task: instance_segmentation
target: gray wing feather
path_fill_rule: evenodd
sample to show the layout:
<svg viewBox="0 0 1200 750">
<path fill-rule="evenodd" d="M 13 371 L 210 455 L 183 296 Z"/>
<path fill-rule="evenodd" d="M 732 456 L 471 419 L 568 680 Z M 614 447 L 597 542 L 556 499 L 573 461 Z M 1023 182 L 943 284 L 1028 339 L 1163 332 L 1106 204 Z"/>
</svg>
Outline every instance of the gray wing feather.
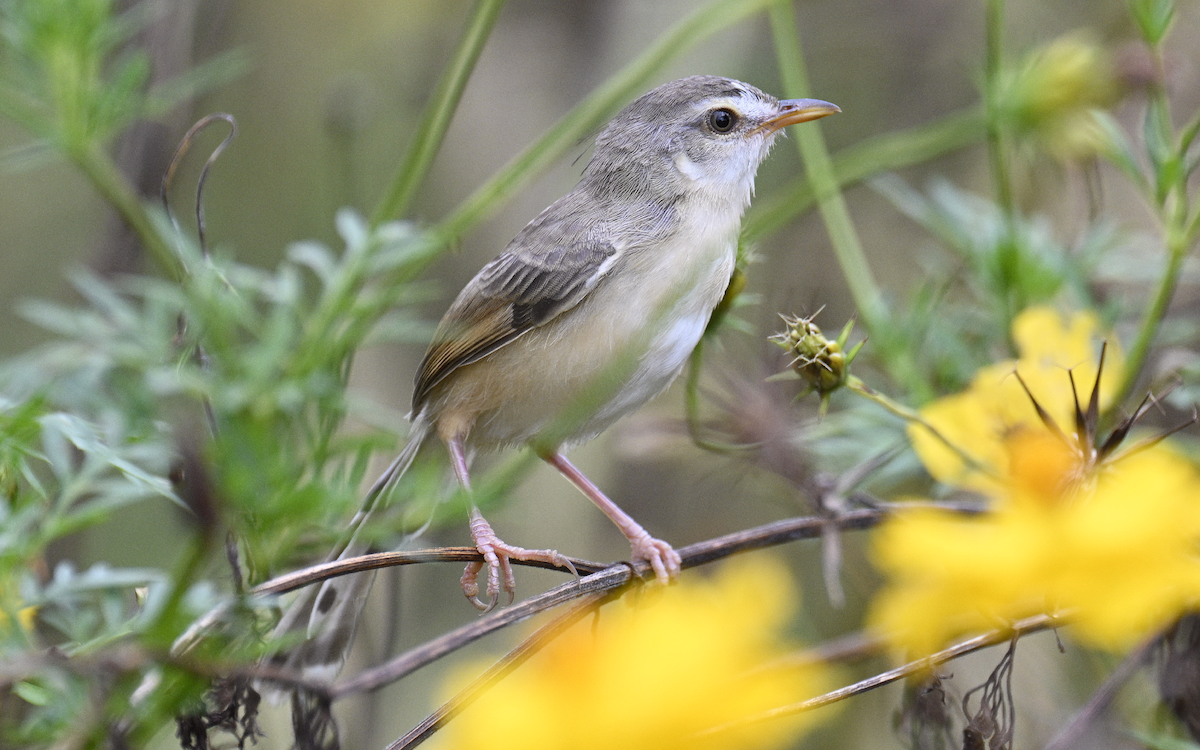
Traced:
<svg viewBox="0 0 1200 750">
<path fill-rule="evenodd" d="M 513 341 L 526 332 L 545 323 L 577 305 L 611 268 L 620 250 L 609 243 L 576 244 L 569 247 L 557 245 L 540 252 L 535 251 L 519 237 L 508 250 L 486 265 L 463 290 L 443 318 L 418 372 L 413 401 L 415 413 L 430 390 L 457 368 L 473 363 Z"/>
</svg>

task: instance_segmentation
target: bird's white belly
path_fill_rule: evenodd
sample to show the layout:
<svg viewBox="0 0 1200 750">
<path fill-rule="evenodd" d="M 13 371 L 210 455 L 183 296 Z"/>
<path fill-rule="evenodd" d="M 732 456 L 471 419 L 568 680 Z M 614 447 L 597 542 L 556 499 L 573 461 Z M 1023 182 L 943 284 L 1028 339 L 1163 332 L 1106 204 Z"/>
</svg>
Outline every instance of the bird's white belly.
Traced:
<svg viewBox="0 0 1200 750">
<path fill-rule="evenodd" d="M 541 371 L 525 382 L 537 382 L 536 389 L 497 388 L 498 382 L 479 383 L 481 392 L 505 393 L 504 397 L 484 406 L 470 432 L 471 442 L 484 446 L 524 443 L 539 439 L 568 444 L 587 441 L 667 388 L 678 376 L 704 332 L 712 312 L 723 295 L 734 266 L 735 244 L 725 243 L 702 252 L 680 245 L 679 251 L 691 254 L 686 263 L 664 251 L 639 263 L 633 273 L 622 274 L 624 282 L 599 285 L 583 303 L 543 327 L 535 329 L 489 356 L 491 366 L 479 370 L 495 376 L 536 361 Z M 457 378 L 466 387 L 473 379 L 465 371 Z M 604 316 L 593 313 L 595 309 L 608 311 Z"/>
<path fill-rule="evenodd" d="M 680 373 L 704 332 L 711 314 L 711 308 L 702 314 L 690 313 L 678 318 L 653 338 L 637 369 L 621 391 L 596 413 L 594 420 L 601 425 L 596 433 L 613 421 L 643 405 L 668 387 Z"/>
</svg>

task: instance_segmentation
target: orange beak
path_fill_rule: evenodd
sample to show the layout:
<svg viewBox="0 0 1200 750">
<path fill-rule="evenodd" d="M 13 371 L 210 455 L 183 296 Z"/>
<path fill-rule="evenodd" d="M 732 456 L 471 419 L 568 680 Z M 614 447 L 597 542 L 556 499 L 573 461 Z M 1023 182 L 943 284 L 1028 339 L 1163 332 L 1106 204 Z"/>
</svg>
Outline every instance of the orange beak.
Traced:
<svg viewBox="0 0 1200 750">
<path fill-rule="evenodd" d="M 763 131 L 769 134 L 776 132 L 787 126 L 817 119 L 842 112 L 837 105 L 817 99 L 795 99 L 780 101 L 780 113 L 751 131 L 751 135 Z"/>
</svg>

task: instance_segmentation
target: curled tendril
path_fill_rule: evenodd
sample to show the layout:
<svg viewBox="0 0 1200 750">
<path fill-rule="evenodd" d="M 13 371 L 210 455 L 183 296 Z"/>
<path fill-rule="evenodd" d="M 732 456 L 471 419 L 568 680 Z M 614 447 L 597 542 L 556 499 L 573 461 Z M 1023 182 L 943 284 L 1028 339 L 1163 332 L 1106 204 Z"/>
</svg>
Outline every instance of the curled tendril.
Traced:
<svg viewBox="0 0 1200 750">
<path fill-rule="evenodd" d="M 198 178 L 195 197 L 195 212 L 197 227 L 197 239 L 202 252 L 207 253 L 205 233 L 205 224 L 203 194 L 210 168 L 238 133 L 236 119 L 228 113 L 214 113 L 199 119 L 182 137 L 164 174 L 160 190 L 160 197 L 165 210 L 173 225 L 178 229 L 179 225 L 170 205 L 169 192 L 176 172 L 190 148 L 197 135 L 215 122 L 222 121 L 228 124 L 230 129 L 229 133 L 212 151 L 205 163 Z"/>
</svg>

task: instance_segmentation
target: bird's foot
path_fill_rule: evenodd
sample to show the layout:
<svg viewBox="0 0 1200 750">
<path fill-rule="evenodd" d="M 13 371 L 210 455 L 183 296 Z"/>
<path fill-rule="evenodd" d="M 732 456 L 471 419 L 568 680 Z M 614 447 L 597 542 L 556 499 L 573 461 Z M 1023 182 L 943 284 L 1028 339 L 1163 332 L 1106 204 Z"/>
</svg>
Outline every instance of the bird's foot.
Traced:
<svg viewBox="0 0 1200 750">
<path fill-rule="evenodd" d="M 553 466 L 590 499 L 606 514 L 629 540 L 632 550 L 631 559 L 634 563 L 647 562 L 653 570 L 658 583 L 668 584 L 680 575 L 682 561 L 681 556 L 665 541 L 651 537 L 649 533 L 602 492 L 559 451 L 547 451 L 540 456 Z"/>
<path fill-rule="evenodd" d="M 644 561 L 649 563 L 655 574 L 657 581 L 662 584 L 667 584 L 678 578 L 681 571 L 682 558 L 670 544 L 663 540 L 651 537 L 648 533 L 642 530 L 640 535 L 629 537 L 632 550 L 632 558 L 634 562 Z"/>
<path fill-rule="evenodd" d="M 578 573 L 571 561 L 555 550 L 544 549 L 534 550 L 509 545 L 498 538 L 490 525 L 478 511 L 473 511 L 470 523 L 471 534 L 477 548 L 485 560 L 468 563 L 460 580 L 463 592 L 473 605 L 486 614 L 496 607 L 501 590 L 507 594 L 506 606 L 514 602 L 516 583 L 511 560 L 539 561 L 570 570 L 578 578 Z M 479 573 L 487 566 L 486 601 L 479 597 Z"/>
</svg>

